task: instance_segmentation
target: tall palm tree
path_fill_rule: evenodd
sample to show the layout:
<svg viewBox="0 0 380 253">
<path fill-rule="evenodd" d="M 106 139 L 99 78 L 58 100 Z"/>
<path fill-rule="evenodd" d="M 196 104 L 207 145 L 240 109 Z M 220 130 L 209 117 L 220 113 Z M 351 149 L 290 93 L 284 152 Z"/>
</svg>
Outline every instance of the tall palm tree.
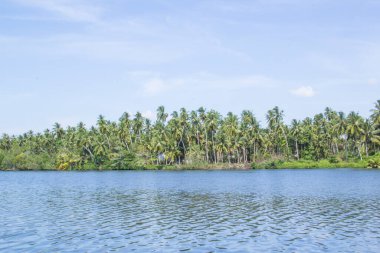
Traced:
<svg viewBox="0 0 380 253">
<path fill-rule="evenodd" d="M 274 145 L 276 145 L 277 153 L 279 153 L 279 148 L 281 145 L 281 139 L 275 137 L 278 136 L 282 136 L 286 147 L 286 156 L 288 156 L 289 150 L 289 146 L 287 138 L 286 130 L 285 126 L 283 122 L 284 112 L 277 107 L 277 106 L 270 110 L 268 111 L 266 116 L 269 129 L 271 131 L 272 135 L 273 142 L 277 144 Z"/>
<path fill-rule="evenodd" d="M 362 157 L 360 149 L 360 142 L 358 142 L 360 136 L 363 131 L 363 120 L 358 113 L 352 112 L 348 115 L 347 120 L 347 126 L 346 130 L 347 132 L 347 136 L 348 140 L 352 140 L 354 142 L 359 156 L 361 160 L 362 158 Z"/>
<path fill-rule="evenodd" d="M 300 155 L 299 150 L 298 143 L 302 133 L 302 128 L 300 122 L 294 119 L 293 118 L 291 125 L 290 133 L 294 139 L 295 143 L 295 147 L 296 151 L 295 157 L 297 158 L 298 161 L 300 159 Z"/>
<path fill-rule="evenodd" d="M 371 110 L 372 114 L 371 117 L 375 125 L 376 124 L 380 124 L 380 100 L 377 100 L 376 104 L 375 102 L 375 108 Z"/>
</svg>

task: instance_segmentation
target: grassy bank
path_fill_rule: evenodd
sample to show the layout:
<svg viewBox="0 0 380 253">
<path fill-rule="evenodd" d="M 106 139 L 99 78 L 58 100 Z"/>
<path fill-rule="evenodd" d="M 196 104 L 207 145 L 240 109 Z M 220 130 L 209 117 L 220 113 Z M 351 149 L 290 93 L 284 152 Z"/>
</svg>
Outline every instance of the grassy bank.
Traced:
<svg viewBox="0 0 380 253">
<path fill-rule="evenodd" d="M 211 163 L 201 162 L 187 163 L 168 165 L 162 164 L 148 165 L 142 160 L 135 157 L 129 157 L 125 158 L 123 163 L 118 164 L 112 163 L 96 166 L 92 164 L 84 164 L 77 166 L 73 163 L 66 167 L 58 166 L 51 157 L 44 155 L 36 156 L 31 154 L 23 153 L 16 155 L 5 155 L 0 153 L 0 170 L 75 170 L 80 171 L 103 170 L 229 170 L 238 169 L 242 170 L 253 169 L 288 169 L 311 168 L 380 168 L 380 153 L 361 159 L 353 159 L 343 160 L 339 157 L 334 157 L 327 159 L 317 161 L 313 160 L 289 160 L 282 157 L 273 157 L 252 163 Z"/>
<path fill-rule="evenodd" d="M 161 165 L 135 166 L 117 169 L 113 168 L 73 168 L 65 170 L 67 171 L 101 171 L 124 170 L 163 170 L 167 171 L 176 170 L 240 170 L 263 169 L 297 169 L 320 168 L 380 168 L 380 158 L 376 159 L 370 158 L 372 159 L 367 159 L 355 161 L 346 161 L 332 162 L 327 160 L 313 161 L 309 160 L 291 161 L 271 160 L 248 164 L 230 164 L 226 163 L 210 164 L 205 163 L 189 164 Z M 7 171 L 62 171 L 62 170 L 54 167 L 48 168 L 18 168 L 0 168 L 0 170 Z"/>
<path fill-rule="evenodd" d="M 259 163 L 252 164 L 252 169 L 287 169 L 310 168 L 370 168 L 367 161 L 353 161 L 343 162 L 345 161 L 339 162 L 331 162 L 327 160 L 314 161 L 306 160 L 301 160 L 299 161 L 267 161 Z"/>
<path fill-rule="evenodd" d="M 252 169 L 286 169 L 309 168 L 380 168 L 380 154 L 364 158 L 362 160 L 358 159 L 353 159 L 346 161 L 342 160 L 338 160 L 334 158 L 328 160 L 326 159 L 317 161 L 311 160 L 283 160 L 279 159 L 275 160 L 268 160 L 256 163 L 252 163 Z"/>
</svg>

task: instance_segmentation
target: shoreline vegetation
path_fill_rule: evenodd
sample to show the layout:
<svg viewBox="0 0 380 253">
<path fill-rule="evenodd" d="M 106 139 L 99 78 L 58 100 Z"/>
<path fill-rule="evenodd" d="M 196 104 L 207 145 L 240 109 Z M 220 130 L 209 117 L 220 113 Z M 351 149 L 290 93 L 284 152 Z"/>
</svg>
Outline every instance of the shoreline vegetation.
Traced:
<svg viewBox="0 0 380 253">
<path fill-rule="evenodd" d="M 192 170 L 252 170 L 275 169 L 337 169 L 341 168 L 358 169 L 376 169 L 380 168 L 378 165 L 374 166 L 371 166 L 369 160 L 376 160 L 376 164 L 379 164 L 380 160 L 380 156 L 376 156 L 362 161 L 352 161 L 333 163 L 327 160 L 315 161 L 310 160 L 294 161 L 269 160 L 258 163 L 246 164 L 227 164 L 229 163 L 211 164 L 205 163 L 193 164 L 155 165 L 125 168 L 71 168 L 64 170 L 53 168 L 0 168 L 0 171 L 124 171 L 128 170 L 153 171 L 158 170 L 169 171 Z"/>
<path fill-rule="evenodd" d="M 234 169 L 338 168 L 380 168 L 380 100 L 377 100 L 369 118 L 364 118 L 354 111 L 346 115 L 328 108 L 322 113 L 300 120 L 292 120 L 290 124 L 284 124 L 284 112 L 276 106 L 266 113 L 266 126 L 261 126 L 251 111 L 243 111 L 239 116 L 229 112 L 225 117 L 213 110 L 207 110 L 202 107 L 197 110 L 189 111 L 183 108 L 169 115 L 161 105 L 157 110 L 157 118 L 154 122 L 138 112 L 132 117 L 127 112 L 116 122 L 107 120 L 100 114 L 96 125 L 88 128 L 82 123 L 74 127 L 62 128 L 59 123 L 55 123 L 52 129 L 48 129 L 41 133 L 28 132 L 19 136 L 2 135 L 0 139 L 0 170 L 137 170 Z"/>
</svg>

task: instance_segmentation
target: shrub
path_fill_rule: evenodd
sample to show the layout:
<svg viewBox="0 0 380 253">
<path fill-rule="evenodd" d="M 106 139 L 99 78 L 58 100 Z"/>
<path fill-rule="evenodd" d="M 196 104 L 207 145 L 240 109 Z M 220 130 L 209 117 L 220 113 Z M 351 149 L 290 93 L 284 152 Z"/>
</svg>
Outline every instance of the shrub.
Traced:
<svg viewBox="0 0 380 253">
<path fill-rule="evenodd" d="M 197 145 L 196 146 L 192 146 L 189 150 L 186 156 L 186 162 L 187 164 L 191 164 L 204 163 L 205 152 Z"/>
<path fill-rule="evenodd" d="M 58 154 L 56 158 L 56 166 L 59 170 L 63 170 L 74 169 L 75 167 L 79 167 L 80 159 L 81 158 L 77 155 L 70 153 L 62 152 Z"/>
<path fill-rule="evenodd" d="M 112 154 L 108 167 L 109 168 L 121 170 L 130 170 L 142 168 L 144 167 L 139 163 L 139 159 L 137 158 L 136 154 L 129 151 L 124 151 L 124 152 Z"/>
<path fill-rule="evenodd" d="M 284 163 L 284 161 L 282 160 L 268 160 L 270 161 L 265 161 L 258 163 L 252 163 L 251 166 L 252 169 L 275 169 L 282 168 L 282 166 Z"/>
<path fill-rule="evenodd" d="M 339 163 L 341 161 L 335 156 L 330 156 L 328 159 L 329 162 L 335 164 Z"/>
<path fill-rule="evenodd" d="M 372 159 L 369 159 L 367 164 L 368 166 L 366 167 L 371 168 L 380 168 L 380 159 L 378 158 L 371 158 Z"/>
<path fill-rule="evenodd" d="M 5 157 L 5 155 L 1 153 L 0 154 L 0 170 L 2 168 L 2 164 Z"/>
</svg>

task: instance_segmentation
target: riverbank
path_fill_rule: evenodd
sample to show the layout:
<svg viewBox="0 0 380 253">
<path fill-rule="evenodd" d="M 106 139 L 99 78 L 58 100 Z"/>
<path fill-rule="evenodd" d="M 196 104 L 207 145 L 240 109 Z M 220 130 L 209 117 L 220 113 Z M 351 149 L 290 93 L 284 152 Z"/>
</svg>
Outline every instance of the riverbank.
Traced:
<svg viewBox="0 0 380 253">
<path fill-rule="evenodd" d="M 252 169 L 286 169 L 321 168 L 374 168 L 366 160 L 358 161 L 345 161 L 333 162 L 326 160 L 315 161 L 309 160 L 300 160 L 298 161 L 266 161 L 259 163 L 252 164 Z"/>
<path fill-rule="evenodd" d="M 164 170 L 168 171 L 173 170 L 240 170 L 263 169 L 295 169 L 328 168 L 332 169 L 337 168 L 380 168 L 380 157 L 376 156 L 361 160 L 345 161 L 336 161 L 322 160 L 318 161 L 306 160 L 292 161 L 272 160 L 268 160 L 250 164 L 223 163 L 211 164 L 206 163 L 188 164 L 160 165 L 152 165 L 129 167 L 121 169 L 107 168 L 73 168 L 65 170 L 67 171 L 101 171 L 124 170 Z M 0 171 L 62 171 L 61 169 L 53 168 L 48 169 L 44 168 L 40 169 L 36 168 L 1 168 Z"/>
<path fill-rule="evenodd" d="M 25 168 L 0 168 L 0 171 L 110 171 L 133 170 L 138 170 L 142 171 L 147 170 L 147 171 L 162 170 L 168 171 L 183 170 L 252 170 L 252 164 L 231 164 L 225 163 L 211 164 L 203 163 L 201 164 L 186 164 L 164 165 L 153 165 L 130 167 L 122 168 L 118 169 L 112 168 L 73 168 L 64 170 L 56 168 L 52 168 L 48 169 L 46 168 L 38 169 L 34 168 L 29 169 Z"/>
</svg>

